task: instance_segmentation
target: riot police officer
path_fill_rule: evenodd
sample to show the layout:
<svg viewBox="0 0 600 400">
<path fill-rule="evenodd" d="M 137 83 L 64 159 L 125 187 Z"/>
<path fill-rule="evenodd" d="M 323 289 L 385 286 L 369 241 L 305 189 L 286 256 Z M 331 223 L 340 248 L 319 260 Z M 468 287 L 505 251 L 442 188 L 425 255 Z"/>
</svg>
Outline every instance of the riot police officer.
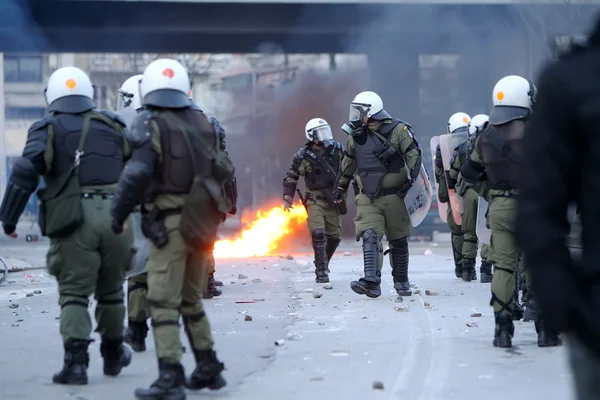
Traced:
<svg viewBox="0 0 600 400">
<path fill-rule="evenodd" d="M 513 313 L 516 308 L 515 297 L 515 277 L 518 267 L 520 251 L 517 245 L 515 235 L 515 220 L 516 204 L 519 192 L 517 184 L 521 168 L 521 149 L 522 141 L 536 91 L 535 86 L 528 80 L 522 77 L 513 75 L 502 78 L 493 89 L 493 108 L 489 118 L 489 126 L 478 137 L 470 157 L 461 170 L 462 177 L 468 183 L 475 184 L 479 181 L 486 181 L 489 189 L 489 221 L 493 238 L 491 247 L 494 270 L 492 281 L 492 304 L 494 309 L 496 325 L 493 344 L 497 347 L 512 347 L 512 338 L 514 334 Z M 555 346 L 560 344 L 560 339 L 557 333 L 548 332 L 538 319 L 535 324 L 538 335 L 538 346 Z"/>
<path fill-rule="evenodd" d="M 345 202 L 334 203 L 333 191 L 336 187 L 341 171 L 341 162 L 344 152 L 343 146 L 334 140 L 329 124 L 323 118 L 312 118 L 305 126 L 306 143 L 295 155 L 292 161 L 290 169 L 283 181 L 283 191 L 284 209 L 288 210 L 293 207 L 292 203 L 299 177 L 304 175 L 306 190 L 301 200 L 308 214 L 307 222 L 312 241 L 316 279 L 317 283 L 329 283 L 329 263 L 341 241 L 341 220 L 340 215 L 346 214 Z"/>
<path fill-rule="evenodd" d="M 146 350 L 145 340 L 147 336 L 148 328 L 147 321 L 150 317 L 150 312 L 146 304 L 147 286 L 147 275 L 145 272 L 145 264 L 146 252 L 138 252 L 137 257 L 145 259 L 139 263 L 143 265 L 143 271 L 137 271 L 137 267 L 128 275 L 127 298 L 127 303 L 128 325 L 124 335 L 125 342 L 131 346 L 134 351 L 138 352 L 142 352 Z M 130 126 L 135 118 L 142 110 L 142 106 L 139 96 L 139 84 L 142 78 L 141 74 L 135 75 L 125 80 L 118 91 L 117 112 L 122 119 Z"/>
<path fill-rule="evenodd" d="M 464 185 L 457 185 L 461 167 L 465 163 L 471 152 L 476 133 L 476 128 L 478 121 L 473 125 L 470 123 L 476 118 L 481 119 L 483 115 L 476 115 L 473 119 L 469 119 L 467 128 L 468 130 L 468 135 L 467 139 L 454 149 L 453 157 L 450 163 L 449 180 L 449 188 L 456 188 L 457 194 L 462 197 L 463 203 L 463 211 L 461 215 L 462 220 L 460 227 L 463 236 L 461 253 L 462 261 L 462 279 L 466 282 L 477 279 L 475 267 L 477 254 L 478 240 L 476 232 L 477 222 L 477 215 L 479 195 L 474 189 Z M 475 129 L 469 129 L 473 126 Z"/>
<path fill-rule="evenodd" d="M 59 384 L 87 384 L 88 352 L 92 327 L 88 311 L 89 296 L 94 294 L 97 301 L 96 313 L 97 329 L 102 339 L 100 351 L 104 361 L 104 375 L 115 376 L 131 362 L 131 351 L 123 343 L 123 323 L 125 312 L 123 286 L 126 272 L 132 262 L 133 233 L 129 231 L 120 236 L 114 235 L 110 228 L 109 216 L 110 202 L 119 176 L 130 153 L 124 122 L 112 113 L 95 111 L 93 85 L 85 72 L 75 67 L 64 67 L 54 72 L 49 79 L 45 93 L 49 115 L 31 125 L 22 157 L 16 161 L 0 210 L 0 219 L 6 234 L 16 237 L 15 228 L 29 197 L 38 185 L 39 176 L 43 176 L 46 187 L 37 193 L 41 201 L 40 224 L 42 234 L 50 238 L 50 247 L 47 254 L 47 266 L 49 273 L 57 278 L 61 311 L 60 318 L 60 332 L 63 339 L 65 353 L 63 369 L 53 376 L 53 382 Z"/>
<path fill-rule="evenodd" d="M 355 231 L 357 240 L 363 240 L 364 276 L 357 281 L 351 282 L 351 288 L 355 293 L 374 298 L 381 296 L 380 282 L 383 257 L 382 239 L 384 232 L 389 242 L 390 261 L 395 289 L 400 296 L 412 296 L 408 275 L 409 252 L 407 239 L 411 232 L 411 220 L 404 198 L 419 175 L 422 164 L 422 157 L 419 145 L 414 136 L 410 125 L 390 116 L 384 109 L 382 100 L 378 94 L 368 91 L 357 94 L 350 104 L 349 123 L 342 128 L 348 135 L 346 152 L 342 161 L 342 174 L 335 196 L 338 202 L 346 192 L 355 171 L 359 192 L 356 197 L 357 213 L 355 220 Z"/>
<path fill-rule="evenodd" d="M 207 261 L 217 235 L 217 229 L 226 212 L 231 209 L 231 202 L 224 197 L 224 184 L 233 177 L 233 167 L 227 155 L 220 150 L 219 139 L 215 128 L 203 113 L 192 110 L 188 96 L 190 85 L 188 73 L 180 63 L 169 58 L 153 61 L 145 70 L 140 85 L 141 100 L 145 110 L 134 120 L 131 131 L 133 147 L 132 159 L 121 175 L 111 211 L 113 232 L 123 232 L 124 221 L 138 204 L 142 204 L 142 231 L 151 244 L 147 266 L 149 303 L 159 368 L 159 378 L 147 389 L 135 389 L 135 397 L 142 400 L 165 399 L 185 399 L 185 374 L 181 364 L 182 350 L 180 339 L 179 320 L 181 316 L 197 364 L 187 383 L 189 389 L 219 389 L 227 384 L 221 374 L 224 368 L 214 352 L 210 325 L 201 301 L 207 279 Z"/>
<path fill-rule="evenodd" d="M 444 168 L 441 150 L 439 144 L 435 151 L 435 175 L 438 186 L 438 202 L 447 203 L 446 214 L 446 220 L 451 232 L 451 243 L 455 268 L 455 274 L 457 278 L 462 278 L 463 274 L 463 251 L 464 235 L 460 224 L 457 224 L 454 217 L 449 196 L 449 188 L 454 188 L 453 182 L 449 182 L 450 178 L 448 172 Z M 447 134 L 459 134 L 468 132 L 468 124 L 470 120 L 470 116 L 463 112 L 458 112 L 451 115 L 448 121 L 447 128 Z"/>
<path fill-rule="evenodd" d="M 209 265 L 207 287 L 203 295 L 203 299 L 209 299 L 220 296 L 223 292 L 217 287 L 223 286 L 223 282 L 219 281 L 214 278 L 216 264 L 212 251 L 208 257 L 208 267 Z M 237 212 L 237 182 L 235 176 L 231 181 L 226 184 L 225 189 L 227 194 L 231 199 L 233 204 L 232 208 L 228 213 L 228 215 L 235 215 Z M 213 117 L 208 118 L 213 124 L 217 130 L 218 133 L 222 151 L 227 153 L 226 144 L 226 138 L 225 131 L 221 124 Z M 202 112 L 202 110 L 193 99 L 191 91 L 190 94 L 190 99 L 191 109 Z"/>
</svg>

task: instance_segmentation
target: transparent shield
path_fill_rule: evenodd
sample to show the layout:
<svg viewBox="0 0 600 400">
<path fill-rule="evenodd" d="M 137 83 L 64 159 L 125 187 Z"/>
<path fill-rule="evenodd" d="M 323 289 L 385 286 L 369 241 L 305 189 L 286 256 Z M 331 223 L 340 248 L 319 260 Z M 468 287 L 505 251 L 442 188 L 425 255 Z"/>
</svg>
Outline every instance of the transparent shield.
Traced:
<svg viewBox="0 0 600 400">
<path fill-rule="evenodd" d="M 117 110 L 121 110 L 127 107 L 131 106 L 131 104 L 133 100 L 134 95 L 130 93 L 120 90 L 119 89 L 119 93 L 117 103 Z"/>
<path fill-rule="evenodd" d="M 439 136 L 434 136 L 430 141 L 430 149 L 431 153 L 432 167 L 435 174 L 435 156 L 437 147 L 439 144 Z M 448 207 L 447 203 L 443 203 L 439 201 L 439 197 L 438 199 L 436 195 L 437 202 L 436 200 L 439 215 L 440 219 L 445 223 L 447 223 L 447 207 Z M 435 175 L 434 177 L 435 184 L 436 190 L 435 194 L 439 193 L 439 183 L 435 179 Z"/>
<path fill-rule="evenodd" d="M 314 129 L 309 132 L 312 136 L 313 140 L 317 140 L 318 142 L 322 142 L 330 140 L 334 139 L 333 138 L 331 129 L 329 125 L 325 125 L 325 126 L 318 127 Z"/>
<path fill-rule="evenodd" d="M 350 122 L 361 121 L 366 114 L 365 113 L 363 106 L 355 104 L 351 104 L 350 107 L 349 116 L 349 120 Z"/>
<path fill-rule="evenodd" d="M 462 143 L 468 139 L 468 132 L 463 132 L 461 133 L 454 133 L 440 136 L 440 148 L 442 157 L 442 161 L 445 172 L 448 174 L 451 168 L 451 160 L 454 154 L 455 149 Z M 457 225 L 462 225 L 462 216 L 464 203 L 462 198 L 456 193 L 455 189 L 448 188 L 448 192 L 450 200 L 450 206 L 454 220 Z"/>
<path fill-rule="evenodd" d="M 415 182 L 408 192 L 404 199 L 408 211 L 410 216 L 412 226 L 416 227 L 420 225 L 426 217 L 431 207 L 433 191 L 430 180 L 425 167 L 421 165 L 420 173 Z"/>
<path fill-rule="evenodd" d="M 480 197 L 478 200 L 477 218 L 476 233 L 477 236 L 480 241 L 486 244 L 489 244 L 491 239 L 491 231 L 488 227 L 487 221 L 488 213 L 488 202 L 484 199 Z"/>
</svg>

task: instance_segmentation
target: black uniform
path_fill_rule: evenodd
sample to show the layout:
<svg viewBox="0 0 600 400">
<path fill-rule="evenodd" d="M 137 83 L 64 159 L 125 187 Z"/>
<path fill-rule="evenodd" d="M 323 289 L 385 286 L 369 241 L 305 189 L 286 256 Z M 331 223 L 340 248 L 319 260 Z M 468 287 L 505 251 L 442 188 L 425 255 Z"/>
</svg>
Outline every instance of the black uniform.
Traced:
<svg viewBox="0 0 600 400">
<path fill-rule="evenodd" d="M 598 129 L 600 120 L 600 18 L 587 45 L 576 48 L 545 69 L 539 81 L 537 101 L 534 105 L 533 117 L 524 141 L 524 163 L 521 173 L 523 181 L 517 221 L 519 240 L 528 266 L 533 276 L 532 283 L 539 309 L 548 327 L 568 334 L 575 381 L 579 399 L 596 399 L 600 390 L 600 340 L 600 286 L 597 281 L 600 276 L 600 230 L 600 207 L 598 203 L 600 192 L 600 140 Z M 583 252 L 581 260 L 572 257 L 566 244 L 570 228 L 567 218 L 567 208 L 570 203 L 576 203 L 581 213 L 581 233 Z"/>
</svg>

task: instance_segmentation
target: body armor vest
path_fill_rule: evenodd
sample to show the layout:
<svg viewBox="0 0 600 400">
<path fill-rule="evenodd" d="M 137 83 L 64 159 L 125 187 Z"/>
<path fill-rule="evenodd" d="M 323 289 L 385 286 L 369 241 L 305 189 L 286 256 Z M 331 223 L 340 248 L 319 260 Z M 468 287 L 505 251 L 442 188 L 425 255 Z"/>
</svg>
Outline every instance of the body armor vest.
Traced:
<svg viewBox="0 0 600 400">
<path fill-rule="evenodd" d="M 370 197 L 377 196 L 380 191 L 381 183 L 386 174 L 400 172 L 404 166 L 404 160 L 400 154 L 395 154 L 387 165 L 380 161 L 375 152 L 384 144 L 380 138 L 370 131 L 367 133 L 362 135 L 354 136 L 354 148 L 357 173 L 360 177 L 363 188 L 363 193 Z M 394 119 L 391 124 L 382 125 L 379 132 L 384 138 L 388 139 L 391 133 L 400 122 Z"/>
<path fill-rule="evenodd" d="M 92 119 L 83 149 L 83 153 L 78 170 L 79 182 L 81 186 L 98 186 L 116 184 L 124 167 L 125 160 L 124 153 L 124 139 L 123 134 L 113 127 L 96 119 Z M 81 134 L 84 118 L 82 114 L 57 114 L 49 120 L 54 132 L 53 145 L 54 155 L 51 169 L 47 178 L 51 180 L 60 176 L 70 170 L 73 165 Z"/>
<path fill-rule="evenodd" d="M 462 167 L 466 161 L 469 155 L 470 151 L 470 141 L 468 140 L 460 144 L 457 148 L 457 154 L 460 167 Z"/>
<path fill-rule="evenodd" d="M 187 194 L 191 187 L 196 171 L 199 175 L 208 176 L 212 175 L 212 161 L 204 146 L 209 145 L 214 147 L 216 143 L 216 132 L 214 127 L 203 113 L 188 108 L 180 110 L 171 110 L 177 118 L 167 117 L 160 111 L 153 113 L 153 118 L 158 124 L 160 136 L 160 143 L 162 151 L 162 162 L 160 168 L 155 174 L 146 196 L 147 201 L 151 202 L 158 194 Z M 201 135 L 206 145 L 191 133 L 185 131 L 185 127 L 178 119 L 192 126 L 197 128 L 197 134 Z M 194 158 L 190 150 L 190 144 L 194 152 Z M 193 159 L 195 160 L 196 167 L 194 170 Z"/>
<path fill-rule="evenodd" d="M 488 185 L 491 190 L 509 190 L 518 189 L 517 184 L 520 171 L 522 148 L 522 141 L 525 129 L 525 123 L 519 119 L 502 125 L 493 125 L 487 130 L 483 132 L 480 142 L 482 157 L 488 179 Z"/>
<path fill-rule="evenodd" d="M 341 168 L 340 157 L 341 147 L 338 143 L 334 143 L 321 154 L 316 153 L 307 148 L 304 151 L 304 159 L 311 165 L 311 172 L 306 174 L 305 179 L 306 187 L 311 190 L 333 189 L 337 182 L 337 177 L 339 176 Z"/>
</svg>

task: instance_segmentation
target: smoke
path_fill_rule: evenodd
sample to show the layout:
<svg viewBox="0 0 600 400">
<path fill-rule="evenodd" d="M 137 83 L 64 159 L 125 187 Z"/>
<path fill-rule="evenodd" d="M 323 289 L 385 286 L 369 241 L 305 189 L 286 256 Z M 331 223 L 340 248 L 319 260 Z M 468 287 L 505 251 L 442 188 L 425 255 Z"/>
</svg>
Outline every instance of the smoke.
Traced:
<svg viewBox="0 0 600 400">
<path fill-rule="evenodd" d="M 400 5 L 364 4 L 345 8 L 334 15 L 316 15 L 309 6 L 296 20 L 299 26 L 307 21 L 315 26 L 319 18 L 332 24 L 344 21 L 354 25 L 343 44 L 343 52 L 365 54 L 369 61 L 367 70 L 339 70 L 320 73 L 313 71 L 305 72 L 278 92 L 269 115 L 257 119 L 246 127 L 246 140 L 230 145 L 237 164 L 246 166 L 259 177 L 261 193 L 268 199 L 281 198 L 281 182 L 295 153 L 304 143 L 303 127 L 310 118 L 319 117 L 326 119 L 332 127 L 335 139 L 345 144 L 345 136 L 338 128 L 346 121 L 349 102 L 360 91 L 373 90 L 382 96 L 385 109 L 393 116 L 411 124 L 421 144 L 426 167 L 431 170 L 429 139 L 445 132 L 448 116 L 460 110 L 469 114 L 490 113 L 492 87 L 503 76 L 516 74 L 534 79 L 540 67 L 548 57 L 547 40 L 559 33 L 576 33 L 588 23 L 565 20 L 566 10 L 572 15 L 583 15 L 572 10 L 573 5 L 539 7 L 510 5 Z M 344 220 L 345 234 L 351 234 L 354 206 L 349 204 L 349 215 Z M 291 43 L 264 46 L 269 54 L 280 53 Z M 239 97 L 239 106 L 248 101 Z"/>
<path fill-rule="evenodd" d="M 238 176 L 238 190 L 241 198 L 248 198 L 253 189 L 260 191 L 264 200 L 258 204 L 269 204 L 271 199 L 282 199 L 282 182 L 295 154 L 306 142 L 304 130 L 306 124 L 311 118 L 324 118 L 331 126 L 335 140 L 346 146 L 346 134 L 339 128 L 347 120 L 350 100 L 358 93 L 366 89 L 366 71 L 358 69 L 344 69 L 325 72 L 310 70 L 303 72 L 292 81 L 280 87 L 272 100 L 273 107 L 267 115 L 249 125 L 245 136 L 249 140 L 237 141 L 228 141 L 228 146 L 235 162 Z M 354 212 L 353 204 L 349 204 L 349 215 L 343 222 L 345 233 L 352 235 L 352 216 Z M 246 169 L 251 170 L 259 184 L 252 187 L 248 179 L 240 184 L 240 176 L 246 176 Z M 301 231 L 297 238 L 306 236 L 306 232 Z M 246 102 L 241 95 L 238 99 L 242 103 Z M 297 187 L 303 188 L 302 181 Z"/>
<path fill-rule="evenodd" d="M 33 19 L 26 3 L 19 0 L 2 0 L 0 6 L 0 28 L 4 31 L 2 35 L 3 39 L 8 38 L 7 43 L 3 46 L 15 49 L 12 51 L 19 51 L 19 49 L 42 49 L 47 47 L 46 39 Z"/>
</svg>

